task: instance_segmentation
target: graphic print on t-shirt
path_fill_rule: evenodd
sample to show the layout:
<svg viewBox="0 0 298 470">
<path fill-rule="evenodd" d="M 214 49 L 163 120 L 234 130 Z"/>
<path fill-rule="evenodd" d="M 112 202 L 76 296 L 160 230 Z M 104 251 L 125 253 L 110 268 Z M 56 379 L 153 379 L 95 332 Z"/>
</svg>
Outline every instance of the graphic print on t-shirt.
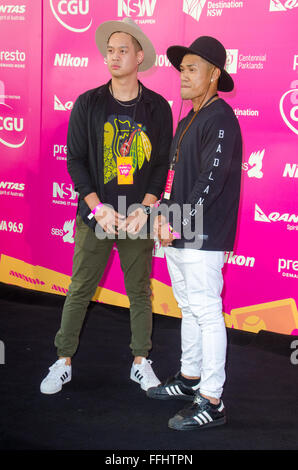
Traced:
<svg viewBox="0 0 298 470">
<path fill-rule="evenodd" d="M 146 133 L 146 127 L 141 124 L 133 122 L 129 116 L 120 116 L 110 115 L 104 126 L 104 182 L 105 184 L 117 177 L 117 158 L 126 157 L 132 157 L 128 160 L 132 162 L 133 174 L 137 169 L 141 169 L 145 160 L 150 161 L 152 146 L 149 138 Z"/>
</svg>

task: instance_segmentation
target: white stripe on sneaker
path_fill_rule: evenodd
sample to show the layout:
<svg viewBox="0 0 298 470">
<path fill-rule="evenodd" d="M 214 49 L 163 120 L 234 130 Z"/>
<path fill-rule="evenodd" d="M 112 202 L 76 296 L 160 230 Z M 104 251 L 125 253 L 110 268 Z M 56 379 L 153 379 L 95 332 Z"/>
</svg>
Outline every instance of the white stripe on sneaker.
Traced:
<svg viewBox="0 0 298 470">
<path fill-rule="evenodd" d="M 200 381 L 198 384 L 192 387 L 192 388 L 194 391 L 198 390 L 200 386 Z"/>
<path fill-rule="evenodd" d="M 166 390 L 169 395 L 172 396 L 173 394 L 170 389 L 170 387 L 166 387 Z"/>
<path fill-rule="evenodd" d="M 194 416 L 194 420 L 195 420 L 201 425 L 203 425 L 203 423 L 198 416 Z"/>
<path fill-rule="evenodd" d="M 220 412 L 224 409 L 224 405 L 222 401 L 221 400 L 221 404 L 219 408 L 218 409 L 219 413 Z"/>
<path fill-rule="evenodd" d="M 203 411 L 202 414 L 206 416 L 206 417 L 209 421 L 210 422 L 214 421 L 213 420 L 210 415 L 209 415 L 207 411 Z"/>
</svg>

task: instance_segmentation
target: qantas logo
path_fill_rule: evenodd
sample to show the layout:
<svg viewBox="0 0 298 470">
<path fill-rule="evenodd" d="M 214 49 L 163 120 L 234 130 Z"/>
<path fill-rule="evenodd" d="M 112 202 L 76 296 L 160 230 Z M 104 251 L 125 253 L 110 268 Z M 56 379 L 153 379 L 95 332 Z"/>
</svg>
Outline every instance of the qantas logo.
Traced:
<svg viewBox="0 0 298 470">
<path fill-rule="evenodd" d="M 0 5 L 0 13 L 8 13 L 17 14 L 21 14 L 25 13 L 26 9 L 26 5 Z"/>
<path fill-rule="evenodd" d="M 89 14 L 89 0 L 49 0 L 51 9 L 54 16 L 59 23 L 66 29 L 73 32 L 80 33 L 86 32 L 90 28 L 92 24 L 92 18 L 85 19 Z"/>
<path fill-rule="evenodd" d="M 56 95 L 54 95 L 54 110 L 61 111 L 66 111 L 71 110 L 73 106 L 73 102 L 72 101 L 68 101 L 64 104 L 62 103 Z"/>
<path fill-rule="evenodd" d="M 254 220 L 260 222 L 267 222 L 265 223 L 277 222 L 281 221 L 285 222 L 294 223 L 298 223 L 298 216 L 294 214 L 291 214 L 287 213 L 281 214 L 278 212 L 272 212 L 267 216 L 257 204 L 255 204 L 255 211 Z"/>
</svg>

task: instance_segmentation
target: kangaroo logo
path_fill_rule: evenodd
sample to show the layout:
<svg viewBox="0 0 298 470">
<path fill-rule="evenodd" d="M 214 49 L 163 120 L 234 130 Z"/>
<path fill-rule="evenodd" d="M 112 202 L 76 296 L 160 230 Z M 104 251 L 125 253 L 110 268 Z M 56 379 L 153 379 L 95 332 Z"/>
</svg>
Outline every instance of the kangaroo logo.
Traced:
<svg viewBox="0 0 298 470">
<path fill-rule="evenodd" d="M 263 151 L 252 152 L 249 158 L 248 163 L 251 167 L 248 171 L 247 173 L 249 177 L 254 177 L 259 179 L 263 177 L 262 166 L 263 156 L 264 158 L 265 149 L 261 150 Z"/>
<path fill-rule="evenodd" d="M 72 220 L 64 222 L 63 231 L 67 233 L 63 236 L 63 241 L 66 243 L 74 243 L 74 225 L 75 221 L 74 219 Z"/>
</svg>

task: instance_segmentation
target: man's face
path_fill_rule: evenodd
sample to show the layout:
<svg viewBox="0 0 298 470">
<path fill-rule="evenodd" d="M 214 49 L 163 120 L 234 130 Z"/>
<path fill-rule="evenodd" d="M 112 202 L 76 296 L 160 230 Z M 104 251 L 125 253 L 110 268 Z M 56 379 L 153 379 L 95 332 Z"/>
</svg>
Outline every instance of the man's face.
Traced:
<svg viewBox="0 0 298 470">
<path fill-rule="evenodd" d="M 112 77 L 118 78 L 133 75 L 137 73 L 138 65 L 141 61 L 143 56 L 143 51 L 136 52 L 131 36 L 125 33 L 119 32 L 112 34 L 109 40 L 107 47 L 107 65 Z"/>
<path fill-rule="evenodd" d="M 212 72 L 215 68 L 210 64 L 199 56 L 191 54 L 188 54 L 184 56 L 180 65 L 181 94 L 182 99 L 192 100 L 200 97 L 205 94 L 208 88 L 212 76 Z"/>
</svg>

